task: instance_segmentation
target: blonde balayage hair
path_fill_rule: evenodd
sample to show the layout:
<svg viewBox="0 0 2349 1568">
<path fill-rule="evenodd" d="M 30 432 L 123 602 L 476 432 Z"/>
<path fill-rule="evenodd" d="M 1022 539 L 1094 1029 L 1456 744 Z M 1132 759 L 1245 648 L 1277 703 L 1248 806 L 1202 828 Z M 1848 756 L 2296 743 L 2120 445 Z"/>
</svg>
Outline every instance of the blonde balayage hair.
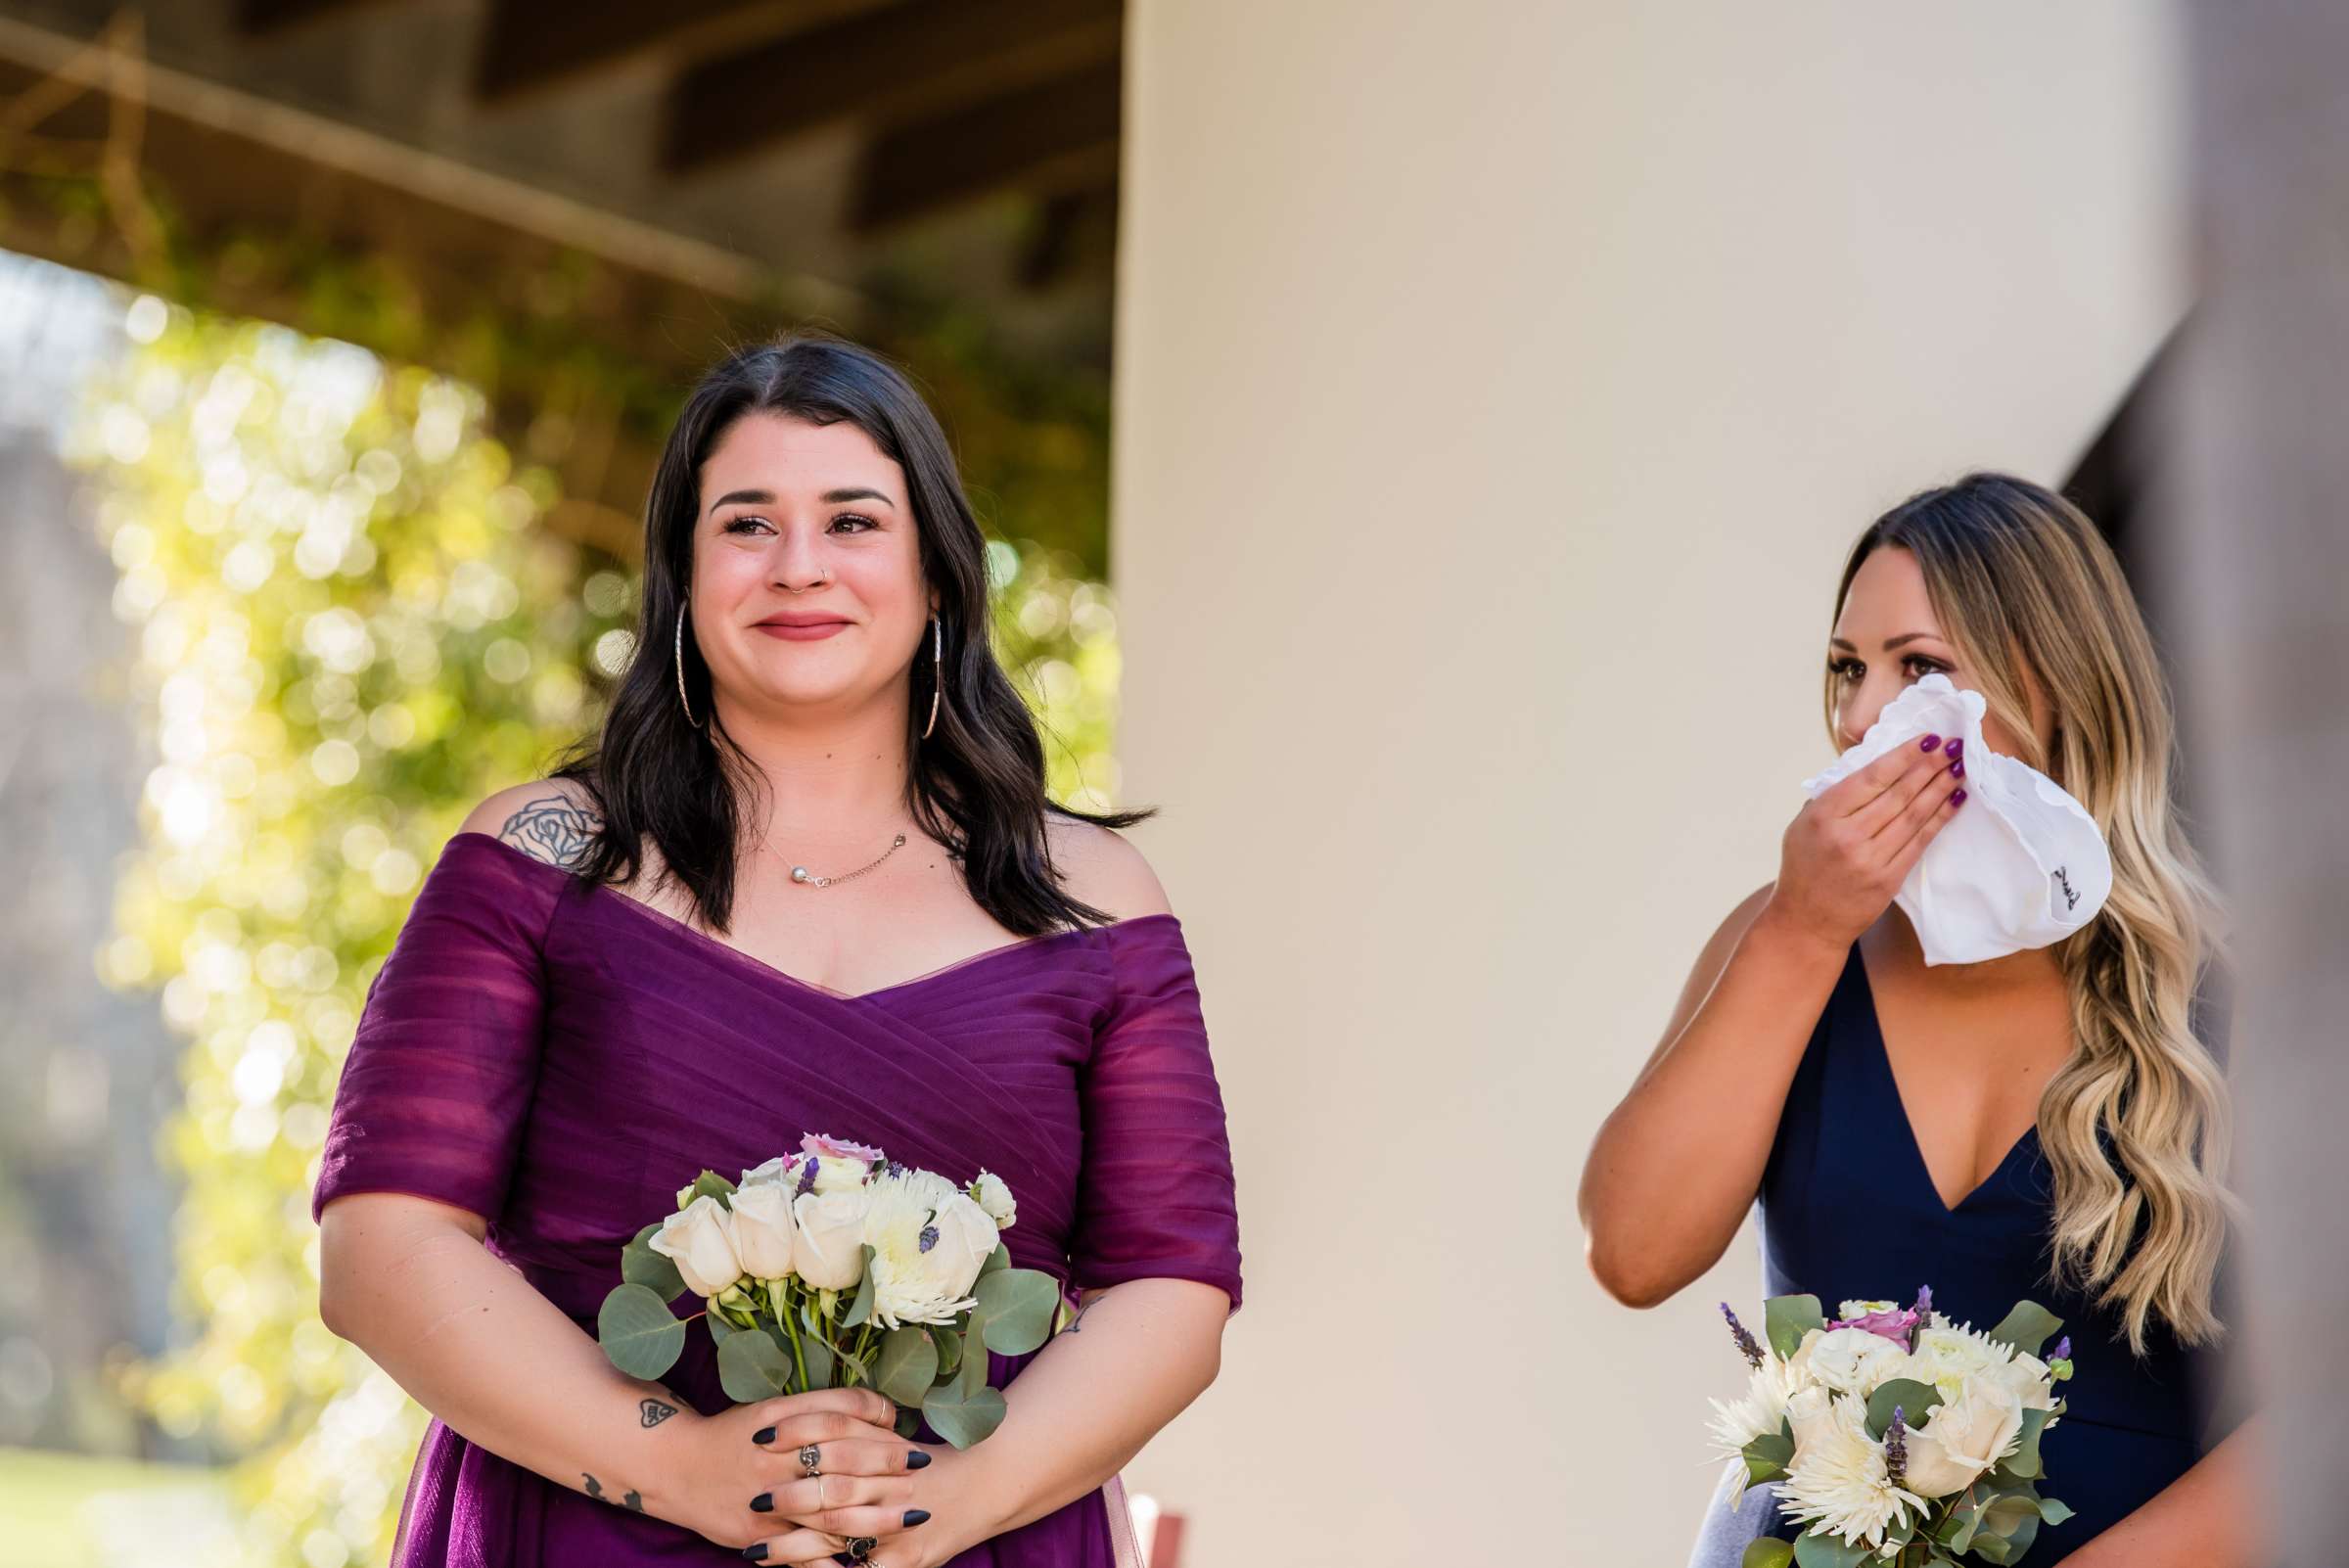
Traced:
<svg viewBox="0 0 2349 1568">
<path fill-rule="evenodd" d="M 2100 915 L 2055 949 L 2070 991 L 2076 1048 L 2042 1096 L 2036 1126 L 2055 1181 L 2050 1275 L 2118 1314 L 2134 1352 L 2143 1355 L 2156 1317 L 2184 1344 L 2210 1343 L 2224 1332 L 2213 1306 L 2217 1268 L 2235 1202 L 2225 1181 L 2232 1123 L 2225 1075 L 2193 1026 L 2194 996 L 2212 950 L 2217 902 L 2176 810 L 2174 724 L 2166 684 L 2145 623 L 2117 561 L 2091 522 L 2065 499 L 2027 481 L 1977 473 L 1912 497 L 1874 522 L 1854 546 L 1835 597 L 1839 612 L 1861 564 L 1878 548 L 1908 549 L 1919 565 L 1943 631 L 1975 672 L 1989 711 L 2023 744 L 2023 759 L 2078 798 L 2101 829 L 2113 859 L 2113 892 Z M 2041 755 L 2029 693 L 2033 681 L 2056 715 L 2052 744 Z M 1835 731 L 1835 680 L 1825 693 L 1830 735 Z"/>
</svg>

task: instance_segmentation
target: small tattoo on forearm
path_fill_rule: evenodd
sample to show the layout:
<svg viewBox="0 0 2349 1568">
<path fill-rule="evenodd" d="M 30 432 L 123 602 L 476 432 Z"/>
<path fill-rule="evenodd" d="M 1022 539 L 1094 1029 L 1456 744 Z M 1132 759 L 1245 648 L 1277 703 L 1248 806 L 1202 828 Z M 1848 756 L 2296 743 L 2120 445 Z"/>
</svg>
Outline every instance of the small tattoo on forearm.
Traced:
<svg viewBox="0 0 2349 1568">
<path fill-rule="evenodd" d="M 655 1427 L 677 1412 L 676 1407 L 656 1399 L 647 1398 L 640 1401 L 641 1424 L 646 1429 Z"/>
<path fill-rule="evenodd" d="M 582 1472 L 586 1494 L 593 1499 L 611 1501 L 596 1477 Z M 626 1492 L 617 1505 L 622 1506 L 628 1511 L 640 1513 L 645 1512 L 639 1492 L 631 1490 Z"/>
<path fill-rule="evenodd" d="M 496 837 L 538 859 L 568 869 L 585 855 L 602 826 L 601 815 L 562 795 L 552 795 L 530 803 L 508 819 Z"/>
</svg>

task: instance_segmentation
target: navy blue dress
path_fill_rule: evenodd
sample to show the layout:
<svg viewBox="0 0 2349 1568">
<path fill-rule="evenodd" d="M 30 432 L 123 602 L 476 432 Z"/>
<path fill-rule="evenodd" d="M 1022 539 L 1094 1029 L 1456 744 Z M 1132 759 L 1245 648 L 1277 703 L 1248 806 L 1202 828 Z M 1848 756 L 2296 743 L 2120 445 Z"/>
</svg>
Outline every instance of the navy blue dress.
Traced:
<svg viewBox="0 0 2349 1568">
<path fill-rule="evenodd" d="M 2035 1129 L 2026 1132 L 1982 1185 L 1950 1210 L 1937 1191 L 1900 1098 L 1860 950 L 1855 946 L 1790 1085 L 1760 1194 L 1766 1294 L 1816 1294 L 1831 1316 L 1843 1299 L 1913 1298 L 1920 1284 L 1932 1286 L 1936 1309 L 1956 1321 L 1993 1327 L 2018 1300 L 2034 1300 L 2064 1320 L 2078 1370 L 2060 1391 L 2069 1408 L 2045 1441 L 2046 1494 L 2071 1505 L 2077 1517 L 2042 1531 L 2023 1560 L 2031 1568 L 2047 1568 L 2136 1509 L 2190 1468 L 2223 1433 L 2209 1415 L 2215 1388 L 2215 1355 L 2184 1348 L 2157 1325 L 2142 1361 L 2132 1356 L 2116 1316 L 2047 1281 L 2052 1182 Z"/>
</svg>

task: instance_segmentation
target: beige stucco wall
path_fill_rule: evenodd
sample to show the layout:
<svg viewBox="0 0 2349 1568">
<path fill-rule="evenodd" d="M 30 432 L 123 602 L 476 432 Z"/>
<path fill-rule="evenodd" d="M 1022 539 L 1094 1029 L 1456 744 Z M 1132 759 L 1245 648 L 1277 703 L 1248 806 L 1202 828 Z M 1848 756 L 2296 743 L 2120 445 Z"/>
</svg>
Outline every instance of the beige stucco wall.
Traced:
<svg viewBox="0 0 2349 1568">
<path fill-rule="evenodd" d="M 1852 534 L 1900 494 L 1978 464 L 2058 479 L 2180 310 L 2166 16 L 2142 4 L 1657 6 L 1485 0 L 1134 0 L 1117 393 L 1116 569 L 1128 650 L 1125 796 L 1166 808 L 1144 835 L 1197 950 L 1236 1134 L 1251 1291 L 1218 1387 L 1135 1464 L 1133 1481 L 1192 1517 L 1187 1568 L 1430 1562 L 1677 1563 L 1715 1470 L 1702 1456 L 1703 1402 L 1737 1375 L 1711 1303 L 1759 1295 L 1750 1242 L 1671 1305 L 1641 1315 L 1608 1303 L 1585 1273 L 1572 1192 L 1589 1136 L 1648 1050 L 1697 945 L 1736 899 L 1769 877 L 1799 780 L 1823 758 L 1816 690 L 1833 573 Z"/>
</svg>

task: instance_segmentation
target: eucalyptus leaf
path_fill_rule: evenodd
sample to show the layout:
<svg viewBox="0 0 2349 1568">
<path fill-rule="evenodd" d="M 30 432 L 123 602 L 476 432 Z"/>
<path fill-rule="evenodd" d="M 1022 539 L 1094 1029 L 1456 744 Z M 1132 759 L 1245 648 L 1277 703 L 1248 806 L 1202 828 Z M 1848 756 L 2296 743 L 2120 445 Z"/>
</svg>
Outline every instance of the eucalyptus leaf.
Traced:
<svg viewBox="0 0 2349 1568">
<path fill-rule="evenodd" d="M 799 1352 L 807 1368 L 807 1392 L 835 1387 L 836 1360 L 829 1346 L 819 1337 L 808 1337 L 802 1340 Z"/>
<path fill-rule="evenodd" d="M 2074 1517 L 2074 1510 L 2058 1499 L 2044 1498 L 2039 1499 L 2039 1511 L 2044 1522 L 2052 1525 L 2059 1525 Z"/>
<path fill-rule="evenodd" d="M 2048 1339 L 2061 1329 L 2064 1320 L 2054 1316 L 2037 1304 L 2026 1300 L 2018 1304 L 1998 1326 L 1990 1330 L 1987 1337 L 2010 1346 L 2019 1352 L 2037 1358 Z"/>
<path fill-rule="evenodd" d="M 1856 1568 L 1871 1553 L 1865 1545 L 1847 1545 L 1835 1537 L 1806 1532 L 1794 1544 L 1793 1557 L 1799 1568 Z"/>
<path fill-rule="evenodd" d="M 900 1407 L 894 1424 L 898 1436 L 910 1442 L 916 1438 L 921 1428 L 924 1417 L 921 1409 L 911 1407 Z"/>
<path fill-rule="evenodd" d="M 1824 1327 L 1825 1321 L 1819 1298 L 1812 1294 L 1770 1298 L 1765 1305 L 1766 1333 L 1770 1345 L 1781 1360 L 1789 1359 L 1797 1352 L 1804 1336 L 1812 1329 Z"/>
<path fill-rule="evenodd" d="M 937 1375 L 940 1359 L 937 1346 L 927 1331 L 917 1326 L 905 1326 L 884 1335 L 873 1364 L 876 1388 L 900 1406 L 921 1406 Z"/>
<path fill-rule="evenodd" d="M 633 1283 L 621 1285 L 608 1294 L 598 1314 L 598 1340 L 611 1362 L 625 1374 L 643 1380 L 655 1380 L 668 1373 L 684 1348 L 686 1324 L 672 1314 L 668 1304 L 650 1287 Z"/>
<path fill-rule="evenodd" d="M 2026 1494 L 2012 1494 L 1996 1498 L 1983 1511 L 1982 1532 L 2012 1539 L 2025 1524 L 2035 1528 L 2039 1520 L 2038 1499 Z"/>
<path fill-rule="evenodd" d="M 1985 1532 L 1975 1536 L 1970 1548 L 1973 1554 L 1985 1562 L 2003 1567 L 2015 1561 L 2017 1549 L 2008 1538 Z"/>
<path fill-rule="evenodd" d="M 1062 1298 L 1057 1280 L 1037 1270 L 1006 1269 L 982 1277 L 975 1289 L 978 1316 L 983 1319 L 982 1340 L 990 1351 L 1004 1356 L 1021 1356 L 1038 1349 L 1050 1335 L 1053 1317 Z"/>
<path fill-rule="evenodd" d="M 729 1399 L 739 1404 L 751 1404 L 790 1392 L 797 1371 L 788 1354 L 764 1331 L 747 1330 L 732 1335 L 718 1348 L 717 1359 L 721 1387 Z"/>
<path fill-rule="evenodd" d="M 1000 1243 L 981 1267 L 977 1277 L 983 1279 L 990 1274 L 1010 1267 L 1011 1263 L 1007 1245 Z"/>
<path fill-rule="evenodd" d="M 864 1324 L 870 1317 L 876 1288 L 873 1270 L 874 1250 L 869 1244 L 863 1247 L 863 1265 L 860 1281 L 851 1308 L 841 1320 L 843 1328 L 855 1328 Z"/>
<path fill-rule="evenodd" d="M 2029 1482 L 2038 1479 L 2045 1473 L 2040 1442 L 2050 1411 L 2042 1409 L 2023 1410 L 2019 1444 L 2015 1451 L 2000 1463 L 1994 1475 Z"/>
<path fill-rule="evenodd" d="M 1779 1480 L 1783 1477 L 1794 1456 L 1795 1445 L 1791 1437 L 1778 1433 L 1762 1435 L 1745 1444 L 1741 1451 L 1747 1466 L 1747 1486 Z"/>
<path fill-rule="evenodd" d="M 985 1386 L 975 1395 L 964 1398 L 957 1389 L 934 1389 L 923 1407 L 923 1416 L 942 1439 L 957 1450 L 966 1450 L 990 1435 L 1003 1421 L 1007 1410 L 1001 1392 Z"/>
<path fill-rule="evenodd" d="M 730 1208 L 728 1201 L 735 1190 L 735 1183 L 713 1171 L 705 1170 L 700 1174 L 689 1192 L 689 1199 L 704 1196 L 712 1196 L 720 1200 L 720 1204 Z"/>
<path fill-rule="evenodd" d="M 938 1349 L 939 1359 L 937 1377 L 941 1379 L 952 1376 L 961 1364 L 962 1337 L 952 1329 L 934 1326 L 930 1331 Z"/>
<path fill-rule="evenodd" d="M 1793 1561 L 1794 1549 L 1792 1544 L 1776 1538 L 1767 1537 L 1750 1542 L 1743 1554 L 1740 1568 L 1785 1568 Z"/>
<path fill-rule="evenodd" d="M 672 1260 L 653 1250 L 648 1243 L 663 1227 L 657 1222 L 645 1227 L 622 1249 L 622 1268 L 623 1281 L 648 1287 L 656 1292 L 665 1303 L 675 1300 L 687 1287 Z"/>
<path fill-rule="evenodd" d="M 1894 1410 L 1899 1407 L 1909 1428 L 1922 1428 L 1928 1410 L 1944 1402 L 1935 1387 L 1912 1379 L 1897 1378 L 1882 1384 L 1868 1400 L 1866 1423 L 1869 1436 L 1881 1441 L 1889 1430 Z"/>
<path fill-rule="evenodd" d="M 989 1386 L 990 1360 L 983 1340 L 966 1340 L 963 1351 L 963 1361 L 958 1382 L 961 1397 L 967 1401 Z"/>
<path fill-rule="evenodd" d="M 708 1328 L 714 1347 L 720 1348 L 728 1337 L 743 1331 L 721 1314 L 714 1312 L 704 1314 L 704 1320 Z"/>
</svg>

